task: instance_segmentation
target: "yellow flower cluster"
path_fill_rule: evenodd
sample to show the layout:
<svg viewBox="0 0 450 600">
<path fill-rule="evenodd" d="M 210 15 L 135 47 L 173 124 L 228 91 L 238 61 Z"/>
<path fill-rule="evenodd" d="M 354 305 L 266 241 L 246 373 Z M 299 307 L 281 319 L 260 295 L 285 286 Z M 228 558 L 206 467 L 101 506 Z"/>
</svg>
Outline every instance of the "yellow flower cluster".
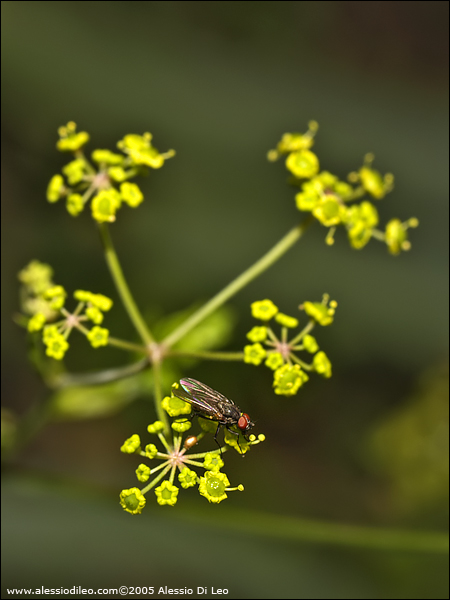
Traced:
<svg viewBox="0 0 450 600">
<path fill-rule="evenodd" d="M 82 148 L 89 140 L 89 135 L 85 132 L 76 132 L 76 123 L 70 122 L 58 130 L 60 138 L 57 144 L 58 151 L 73 153 L 74 159 L 61 168 L 63 175 L 57 174 L 52 177 L 47 188 L 47 201 L 54 203 L 66 197 L 66 206 L 68 213 L 75 217 L 82 212 L 86 204 L 90 201 L 93 219 L 100 223 L 115 221 L 117 212 L 124 203 L 133 208 L 137 207 L 143 202 L 144 197 L 138 185 L 127 180 L 141 174 L 145 174 L 148 168 L 157 169 L 161 168 L 166 160 L 176 153 L 172 150 L 161 154 L 151 143 L 152 136 L 149 132 L 142 135 L 128 134 L 117 144 L 122 154 L 112 152 L 106 149 L 93 150 L 92 157 L 95 166 L 87 159 Z"/>
<path fill-rule="evenodd" d="M 274 371 L 273 387 L 276 395 L 292 396 L 296 394 L 300 388 L 309 378 L 307 371 L 315 371 L 326 378 L 332 377 L 331 364 L 325 353 L 319 349 L 316 339 L 309 333 L 316 324 L 323 326 L 330 325 L 333 321 L 337 302 L 329 300 L 328 295 L 324 295 L 322 302 L 304 302 L 300 307 L 310 318 L 309 323 L 296 335 L 288 341 L 288 333 L 290 329 L 294 329 L 300 324 L 298 319 L 280 312 L 277 306 L 269 299 L 253 302 L 251 306 L 252 316 L 264 322 L 264 326 L 255 326 L 248 332 L 247 338 L 254 343 L 244 346 L 244 362 L 258 366 L 264 361 L 265 366 Z M 298 357 L 296 351 L 303 350 L 314 355 L 312 363 L 308 363 Z M 268 323 L 273 319 L 281 326 L 281 336 L 278 338 Z"/>
<path fill-rule="evenodd" d="M 376 170 L 372 168 L 373 154 L 367 154 L 364 159 L 364 164 L 359 170 L 348 175 L 348 181 L 343 181 L 328 171 L 320 171 L 319 159 L 311 150 L 318 127 L 317 122 L 311 121 L 307 133 L 285 133 L 275 149 L 268 152 L 268 159 L 273 161 L 286 154 L 286 167 L 292 175 L 290 182 L 301 188 L 295 197 L 297 208 L 301 211 L 309 212 L 325 227 L 329 228 L 326 238 L 326 243 L 331 246 L 334 242 L 335 227 L 342 225 L 346 230 L 350 245 L 356 249 L 361 249 L 373 238 L 385 242 L 391 255 L 410 248 L 410 244 L 407 238 L 407 229 L 418 226 L 418 220 L 414 218 L 402 222 L 398 219 L 390 220 L 384 232 L 376 228 L 379 221 L 378 212 L 373 203 L 365 200 L 358 204 L 348 204 L 362 198 L 367 194 L 376 200 L 380 200 L 393 189 L 394 177 L 389 172 L 383 176 Z"/>
</svg>

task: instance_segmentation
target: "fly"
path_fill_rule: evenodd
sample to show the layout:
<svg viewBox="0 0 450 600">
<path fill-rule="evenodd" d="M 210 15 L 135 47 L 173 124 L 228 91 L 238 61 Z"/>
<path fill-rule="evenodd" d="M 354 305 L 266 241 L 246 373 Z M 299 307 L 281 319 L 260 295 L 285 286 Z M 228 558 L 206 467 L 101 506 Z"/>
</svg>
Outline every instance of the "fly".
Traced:
<svg viewBox="0 0 450 600">
<path fill-rule="evenodd" d="M 241 412 L 238 406 L 234 402 L 208 386 L 194 379 L 187 378 L 180 380 L 181 389 L 173 389 L 173 394 L 191 405 L 193 410 L 193 414 L 214 421 L 218 423 L 214 438 L 220 449 L 220 445 L 217 440 L 217 436 L 221 427 L 225 427 L 230 433 L 239 437 L 239 432 L 234 431 L 231 427 L 236 426 L 246 438 L 250 430 L 254 425 L 248 414 Z"/>
</svg>

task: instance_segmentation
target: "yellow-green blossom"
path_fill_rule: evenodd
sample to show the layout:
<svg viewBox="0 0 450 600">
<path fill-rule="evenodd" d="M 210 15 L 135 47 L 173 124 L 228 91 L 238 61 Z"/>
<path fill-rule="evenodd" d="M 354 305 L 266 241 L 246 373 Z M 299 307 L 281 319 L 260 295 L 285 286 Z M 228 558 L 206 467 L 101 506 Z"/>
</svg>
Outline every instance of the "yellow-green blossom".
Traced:
<svg viewBox="0 0 450 600">
<path fill-rule="evenodd" d="M 284 364 L 284 361 L 282 355 L 278 352 L 273 352 L 269 354 L 267 359 L 264 364 L 268 367 L 273 370 L 277 369 Z"/>
<path fill-rule="evenodd" d="M 330 378 L 332 374 L 332 366 L 326 354 L 322 350 L 314 356 L 313 361 L 313 366 L 316 372 L 326 378 Z"/>
<path fill-rule="evenodd" d="M 147 458 L 151 459 L 155 458 L 158 452 L 158 451 L 157 447 L 153 444 L 147 444 L 145 447 L 145 453 Z"/>
<path fill-rule="evenodd" d="M 182 415 L 186 415 L 191 413 L 191 406 L 190 404 L 175 396 L 166 396 L 162 402 L 162 408 L 172 417 L 176 417 Z"/>
<path fill-rule="evenodd" d="M 102 294 L 90 294 L 89 300 L 92 305 L 96 307 L 102 311 L 106 312 L 110 310 L 114 302 L 108 297 Z"/>
<path fill-rule="evenodd" d="M 256 365 L 260 364 L 266 356 L 266 351 L 260 343 L 257 343 L 252 345 L 246 345 L 244 348 L 244 362 Z"/>
<path fill-rule="evenodd" d="M 345 218 L 350 243 L 354 248 L 359 249 L 365 246 L 372 236 L 372 230 L 378 223 L 378 213 L 374 205 L 367 201 L 365 201 L 358 205 L 354 205 L 348 208 Z"/>
<path fill-rule="evenodd" d="M 75 194 L 71 194 L 67 197 L 66 206 L 67 211 L 73 216 L 76 216 L 82 212 L 84 208 L 84 204 L 82 196 L 76 193 Z"/>
<path fill-rule="evenodd" d="M 114 153 L 107 149 L 97 149 L 92 152 L 92 159 L 96 162 L 100 164 L 115 165 L 122 165 L 124 158 L 121 154 Z"/>
<path fill-rule="evenodd" d="M 319 347 L 316 340 L 313 336 L 306 334 L 302 339 L 303 345 L 306 351 L 312 354 L 314 354 L 319 348 Z"/>
<path fill-rule="evenodd" d="M 120 185 L 120 191 L 123 201 L 127 203 L 131 207 L 135 207 L 139 206 L 142 202 L 144 198 L 142 193 L 140 189 L 137 185 L 133 183 L 125 182 Z"/>
<path fill-rule="evenodd" d="M 287 364 L 276 370 L 274 374 L 274 381 L 273 385 L 275 389 L 274 390 L 277 395 L 283 395 L 288 396 L 295 395 L 300 387 L 309 379 L 308 375 L 297 364 L 293 365 Z"/>
<path fill-rule="evenodd" d="M 138 434 L 134 434 L 129 438 L 127 439 L 121 447 L 120 449 L 122 453 L 126 453 L 130 454 L 137 453 L 140 451 L 141 441 L 140 443 L 140 438 Z"/>
<path fill-rule="evenodd" d="M 159 487 L 155 489 L 155 493 L 157 497 L 158 504 L 163 505 L 168 505 L 173 506 L 176 504 L 179 491 L 179 488 L 170 483 L 171 482 L 165 479 Z"/>
<path fill-rule="evenodd" d="M 23 269 L 18 274 L 18 278 L 22 284 L 23 284 L 32 292 L 37 295 L 43 293 L 48 288 L 52 286 L 51 282 L 53 274 L 53 270 L 48 264 L 35 260 L 33 260 Z"/>
<path fill-rule="evenodd" d="M 89 320 L 98 325 L 101 324 L 104 318 L 103 314 L 98 308 L 94 306 L 91 306 L 86 309 L 85 313 Z"/>
<path fill-rule="evenodd" d="M 394 255 L 398 255 L 402 249 L 405 250 L 409 249 L 409 242 L 407 242 L 407 237 L 406 228 L 403 224 L 399 219 L 392 219 L 387 223 L 386 228 L 385 237 L 387 246 L 390 253 Z"/>
<path fill-rule="evenodd" d="M 96 326 L 91 329 L 87 335 L 87 337 L 93 347 L 95 348 L 108 345 L 108 342 L 109 333 L 108 329 L 99 327 L 100 326 Z"/>
<path fill-rule="evenodd" d="M 319 170 L 319 161 L 316 155 L 311 151 L 306 149 L 293 152 L 286 158 L 286 168 L 290 171 L 298 178 L 312 178 Z"/>
<path fill-rule="evenodd" d="M 297 327 L 299 323 L 298 319 L 295 318 L 285 314 L 279 312 L 275 317 L 275 321 L 276 321 L 284 327 L 293 328 Z"/>
<path fill-rule="evenodd" d="M 283 134 L 281 140 L 277 143 L 277 148 L 269 151 L 267 157 L 269 161 L 274 161 L 278 159 L 280 155 L 287 154 L 294 151 L 308 149 L 314 144 L 314 136 L 318 129 L 318 123 L 312 120 L 308 124 L 308 130 L 305 134 L 299 133 L 287 133 Z"/>
<path fill-rule="evenodd" d="M 91 205 L 92 215 L 95 220 L 99 222 L 114 222 L 116 219 L 116 213 L 121 205 L 121 197 L 119 192 L 113 188 L 106 190 L 101 190 L 93 199 Z"/>
<path fill-rule="evenodd" d="M 299 150 L 308 149 L 313 145 L 313 138 L 307 135 L 299 133 L 285 133 L 278 144 L 277 149 L 280 154 L 284 154 Z"/>
<path fill-rule="evenodd" d="M 46 289 L 43 295 L 45 299 L 50 300 L 56 298 L 62 297 L 65 298 L 67 294 L 63 286 L 59 285 L 56 285 Z"/>
<path fill-rule="evenodd" d="M 393 184 L 393 178 L 392 174 L 386 174 L 383 178 L 379 172 L 364 165 L 359 171 L 359 177 L 363 187 L 370 195 L 376 199 L 382 199 L 388 191 L 392 190 Z"/>
<path fill-rule="evenodd" d="M 226 475 L 219 471 L 206 471 L 204 476 L 200 478 L 199 493 L 205 497 L 211 503 L 218 503 L 227 498 L 227 494 L 225 492 L 226 488 L 230 485 L 229 481 Z"/>
<path fill-rule="evenodd" d="M 44 327 L 43 334 L 43 340 L 45 344 L 53 339 L 56 339 L 61 335 L 56 325 L 48 325 Z"/>
<path fill-rule="evenodd" d="M 333 187 L 333 191 L 344 201 L 350 200 L 354 193 L 352 186 L 348 183 L 343 181 L 337 181 Z"/>
<path fill-rule="evenodd" d="M 187 467 L 183 467 L 181 471 L 178 476 L 178 479 L 183 489 L 187 489 L 196 485 L 198 481 L 198 477 L 196 472 L 192 470 Z"/>
<path fill-rule="evenodd" d="M 239 436 L 234 434 L 231 430 L 226 429 L 224 433 L 224 439 L 225 443 L 235 449 L 239 454 L 245 454 L 250 448 L 250 444 L 249 442 L 251 435 L 248 440 L 239 432 Z"/>
<path fill-rule="evenodd" d="M 323 326 L 330 325 L 333 321 L 333 317 L 335 313 L 334 308 L 325 305 L 321 303 L 316 303 L 305 301 L 303 304 L 303 310 L 313 319 L 319 324 Z"/>
<path fill-rule="evenodd" d="M 207 470 L 215 471 L 219 471 L 224 465 L 224 463 L 220 455 L 216 453 L 208 453 L 205 457 L 203 466 Z"/>
<path fill-rule="evenodd" d="M 179 433 L 183 433 L 187 431 L 191 428 L 192 424 L 189 420 L 177 420 L 173 422 L 171 426 L 173 430 Z"/>
<path fill-rule="evenodd" d="M 255 343 L 265 341 L 267 337 L 267 327 L 261 326 L 260 327 L 256 326 L 255 326 L 248 332 L 246 337 L 251 341 Z"/>
<path fill-rule="evenodd" d="M 165 427 L 163 422 L 159 420 L 158 420 L 153 423 L 148 425 L 147 430 L 149 433 L 153 434 L 157 434 L 163 431 Z"/>
<path fill-rule="evenodd" d="M 92 292 L 84 290 L 76 290 L 74 293 L 74 298 L 79 301 L 82 302 L 86 302 L 90 301 L 92 294 L 93 296 Z"/>
<path fill-rule="evenodd" d="M 327 227 L 335 226 L 341 223 L 343 219 L 345 219 L 347 208 L 335 194 L 326 194 L 321 197 L 312 210 L 312 213 L 318 221 Z"/>
<path fill-rule="evenodd" d="M 138 488 L 134 487 L 129 489 L 122 490 L 120 494 L 120 503 L 124 510 L 132 514 L 140 514 L 145 506 L 146 502 L 146 499 Z"/>
<path fill-rule="evenodd" d="M 46 321 L 46 316 L 42 313 L 36 313 L 28 322 L 27 328 L 29 332 L 33 332 L 38 331 L 42 329 Z"/>
<path fill-rule="evenodd" d="M 303 191 L 296 194 L 295 198 L 296 204 L 298 209 L 302 211 L 312 211 L 319 201 L 321 196 L 314 190 L 310 188 L 305 190 L 307 184 L 303 184 Z"/>
<path fill-rule="evenodd" d="M 123 167 L 119 166 L 113 166 L 108 169 L 108 174 L 110 178 L 117 182 L 122 182 L 126 180 L 127 178 L 127 174 Z"/>
<path fill-rule="evenodd" d="M 175 152 L 171 150 L 161 155 L 151 144 L 152 135 L 147 132 L 142 136 L 135 134 L 128 134 L 117 144 L 120 149 L 129 156 L 132 162 L 136 165 L 144 165 L 156 169 L 163 166 L 165 159 L 174 156 Z"/>
<path fill-rule="evenodd" d="M 51 179 L 48 185 L 47 190 L 46 197 L 47 195 L 47 199 L 51 204 L 57 201 L 65 194 L 64 180 L 62 176 L 56 173 Z"/>
<path fill-rule="evenodd" d="M 278 309 L 271 300 L 266 299 L 262 301 L 256 301 L 251 304 L 251 311 L 253 317 L 264 321 L 268 321 L 274 317 L 277 313 Z"/>
<path fill-rule="evenodd" d="M 59 333 L 49 338 L 42 338 L 46 346 L 46 355 L 54 358 L 57 360 L 61 360 L 64 356 L 69 346 L 67 341 L 62 334 Z"/>
<path fill-rule="evenodd" d="M 83 131 L 76 133 L 76 125 L 72 120 L 65 127 L 61 127 L 57 130 L 60 137 L 57 143 L 57 149 L 60 151 L 69 151 L 73 152 L 80 149 L 81 147 L 89 141 L 89 134 Z"/>
<path fill-rule="evenodd" d="M 76 159 L 66 164 L 62 169 L 62 171 L 67 178 L 69 185 L 75 185 L 83 180 L 85 174 L 86 162 L 82 159 Z"/>
<path fill-rule="evenodd" d="M 146 482 L 150 478 L 151 470 L 148 466 L 144 464 L 140 464 L 138 468 L 136 469 L 136 473 L 137 479 L 141 482 Z"/>
</svg>

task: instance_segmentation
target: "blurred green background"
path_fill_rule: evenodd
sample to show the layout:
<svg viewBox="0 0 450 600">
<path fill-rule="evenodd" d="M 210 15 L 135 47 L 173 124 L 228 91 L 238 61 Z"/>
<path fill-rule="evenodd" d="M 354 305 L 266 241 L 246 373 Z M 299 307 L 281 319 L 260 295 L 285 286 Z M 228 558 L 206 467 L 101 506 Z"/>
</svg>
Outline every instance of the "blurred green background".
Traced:
<svg viewBox="0 0 450 600">
<path fill-rule="evenodd" d="M 25 334 L 11 319 L 18 309 L 17 272 L 33 258 L 52 264 L 56 281 L 70 289 L 91 289 L 114 297 L 115 307 L 106 320 L 118 338 L 134 335 L 108 274 L 96 230 L 88 213 L 73 220 L 62 207 L 45 201 L 46 184 L 65 162 L 55 150 L 56 128 L 71 119 L 92 135 L 90 148 L 112 148 L 125 133 L 152 131 L 157 149 L 175 148 L 178 155 L 140 184 L 147 199 L 138 212 L 124 209 L 111 229 L 126 275 L 138 302 L 151 321 L 211 296 L 256 260 L 299 220 L 283 164 L 268 164 L 266 154 L 285 131 L 304 131 L 310 118 L 321 124 L 315 146 L 322 167 L 342 177 L 360 166 L 365 152 L 375 152 L 375 169 L 395 174 L 396 190 L 377 206 L 381 219 L 419 217 L 420 228 L 411 232 L 412 251 L 395 258 L 374 240 L 362 251 L 351 250 L 342 232 L 332 249 L 324 244 L 325 229 L 315 226 L 282 260 L 232 300 L 236 328 L 227 348 L 239 350 L 252 323 L 248 303 L 269 296 L 285 313 L 294 314 L 299 303 L 328 293 L 340 303 L 334 326 L 318 331 L 317 339 L 334 364 L 332 380 L 313 379 L 292 399 L 274 396 L 268 369 L 229 363 L 202 363 L 182 372 L 211 384 L 248 410 L 268 439 L 244 459 L 226 456 L 231 484 L 244 483 L 246 490 L 216 507 L 185 491 L 174 509 L 160 508 L 150 499 L 142 516 L 133 518 L 118 507 L 118 490 L 135 485 L 133 459 L 118 452 L 121 442 L 135 432 L 142 434 L 155 415 L 145 393 L 118 413 L 93 420 L 63 421 L 49 425 L 3 470 L 3 589 L 29 587 L 114 587 L 122 585 L 229 588 L 229 598 L 447 598 L 447 556 L 315 545 L 252 529 L 252 514 L 282 515 L 364 525 L 445 531 L 448 524 L 448 92 L 448 2 L 3 2 L 2 214 L 3 218 L 2 307 L 3 404 L 14 416 L 43 401 L 48 393 L 27 362 Z M 73 372 L 124 364 L 129 356 L 115 349 L 92 350 L 80 342 L 68 355 L 67 366 Z"/>
</svg>

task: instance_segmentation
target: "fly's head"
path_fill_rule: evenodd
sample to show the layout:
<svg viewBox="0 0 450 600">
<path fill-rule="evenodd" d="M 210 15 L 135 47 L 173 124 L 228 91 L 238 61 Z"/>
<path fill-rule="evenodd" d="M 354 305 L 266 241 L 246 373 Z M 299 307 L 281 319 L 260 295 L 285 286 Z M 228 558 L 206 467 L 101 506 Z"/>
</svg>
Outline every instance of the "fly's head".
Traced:
<svg viewBox="0 0 450 600">
<path fill-rule="evenodd" d="M 242 413 L 237 423 L 237 426 L 243 435 L 246 436 L 254 425 L 249 416 L 247 413 Z"/>
</svg>

